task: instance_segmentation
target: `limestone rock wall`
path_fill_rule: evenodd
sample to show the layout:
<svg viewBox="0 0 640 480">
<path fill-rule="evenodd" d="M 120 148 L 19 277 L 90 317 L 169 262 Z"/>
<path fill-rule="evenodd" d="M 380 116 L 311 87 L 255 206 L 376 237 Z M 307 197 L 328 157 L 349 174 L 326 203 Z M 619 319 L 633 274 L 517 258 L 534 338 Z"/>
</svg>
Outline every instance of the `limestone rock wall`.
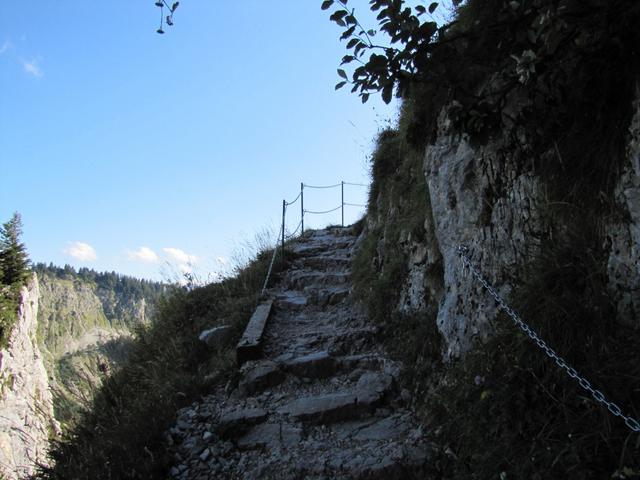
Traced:
<svg viewBox="0 0 640 480">
<path fill-rule="evenodd" d="M 517 281 L 517 270 L 524 258 L 539 249 L 538 239 L 546 228 L 541 218 L 548 200 L 544 183 L 533 168 L 525 170 L 513 155 L 513 145 L 508 143 L 505 135 L 495 137 L 481 145 L 475 144 L 466 136 L 452 130 L 446 109 L 440 115 L 436 140 L 425 148 L 422 174 L 426 177 L 428 211 L 424 224 L 424 240 L 417 241 L 406 235 L 401 235 L 400 244 L 408 259 L 407 270 L 397 310 L 405 312 L 424 310 L 430 302 L 437 307 L 437 325 L 444 341 L 443 356 L 447 359 L 458 357 L 470 348 L 475 338 L 485 338 L 490 331 L 489 321 L 496 317 L 495 302 L 478 282 L 464 275 L 457 249 L 459 245 L 467 245 L 473 262 L 506 299 Z M 602 227 L 610 254 L 608 265 L 610 293 L 618 304 L 619 321 L 639 327 L 640 297 L 640 94 L 638 92 L 634 117 L 629 130 L 626 161 L 616 191 L 617 214 L 614 219 L 602 218 Z M 383 226 L 396 214 L 392 208 L 369 217 L 365 234 Z M 517 132 L 521 144 L 526 144 L 526 132 Z"/>
<path fill-rule="evenodd" d="M 58 426 L 53 417 L 52 397 L 42 355 L 39 349 L 36 337 L 39 289 L 38 278 L 34 275 L 28 286 L 22 289 L 17 323 L 10 337 L 7 348 L 0 351 L 0 476 L 11 480 L 24 478 L 33 473 L 37 464 L 47 463 L 47 452 L 50 435 L 55 435 L 58 431 Z"/>
<path fill-rule="evenodd" d="M 621 214 L 621 221 L 611 224 L 608 229 L 608 239 L 610 243 L 610 252 L 608 264 L 609 284 L 609 292 L 616 301 L 620 319 L 631 326 L 640 327 L 640 85 L 635 104 L 635 113 L 630 126 L 627 148 L 627 161 L 616 189 L 616 202 Z"/>
</svg>

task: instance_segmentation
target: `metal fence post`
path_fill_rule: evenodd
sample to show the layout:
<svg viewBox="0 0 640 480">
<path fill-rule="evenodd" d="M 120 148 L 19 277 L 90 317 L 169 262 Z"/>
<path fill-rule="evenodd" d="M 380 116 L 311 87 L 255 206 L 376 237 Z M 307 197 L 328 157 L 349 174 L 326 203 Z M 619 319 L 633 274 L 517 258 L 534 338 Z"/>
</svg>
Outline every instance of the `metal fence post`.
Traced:
<svg viewBox="0 0 640 480">
<path fill-rule="evenodd" d="M 304 184 L 305 183 L 301 182 L 300 187 L 301 208 L 301 237 L 304 233 L 304 196 L 303 194 Z"/>
<path fill-rule="evenodd" d="M 342 223 L 342 227 L 344 227 L 344 181 L 341 181 L 341 211 Z"/>
<path fill-rule="evenodd" d="M 282 209 L 282 219 L 281 242 L 281 254 L 282 266 L 284 270 L 285 264 L 285 254 L 284 250 L 285 238 L 285 222 L 286 206 L 286 202 L 283 198 Z"/>
</svg>

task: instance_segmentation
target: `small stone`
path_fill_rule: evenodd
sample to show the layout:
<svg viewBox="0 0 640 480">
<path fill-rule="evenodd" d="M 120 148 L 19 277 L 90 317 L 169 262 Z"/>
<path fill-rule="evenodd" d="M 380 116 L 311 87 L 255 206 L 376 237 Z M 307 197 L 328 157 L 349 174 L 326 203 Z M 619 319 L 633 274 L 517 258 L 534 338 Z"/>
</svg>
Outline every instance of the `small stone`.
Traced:
<svg viewBox="0 0 640 480">
<path fill-rule="evenodd" d="M 206 462 L 206 461 L 209 457 L 211 452 L 210 452 L 209 448 L 206 448 L 199 456 L 199 457 L 202 462 Z"/>
<path fill-rule="evenodd" d="M 209 440 L 213 435 L 211 432 L 207 431 L 205 431 L 202 437 L 205 441 Z"/>
<path fill-rule="evenodd" d="M 400 393 L 400 398 L 401 396 L 402 401 L 408 404 L 411 402 L 411 394 L 408 389 L 402 389 Z"/>
</svg>

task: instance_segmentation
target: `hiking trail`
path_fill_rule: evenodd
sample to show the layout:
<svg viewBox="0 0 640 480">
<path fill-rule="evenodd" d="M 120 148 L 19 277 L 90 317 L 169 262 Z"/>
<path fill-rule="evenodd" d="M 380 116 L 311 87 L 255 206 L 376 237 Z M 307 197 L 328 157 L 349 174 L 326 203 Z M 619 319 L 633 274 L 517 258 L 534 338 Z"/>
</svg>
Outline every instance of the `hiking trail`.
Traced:
<svg viewBox="0 0 640 480">
<path fill-rule="evenodd" d="M 180 411 L 175 425 L 169 432 L 175 459 L 171 472 L 172 478 L 201 480 L 215 478 L 270 479 L 406 479 L 427 477 L 433 450 L 413 413 L 407 408 L 410 398 L 408 391 L 401 391 L 396 383 L 401 366 L 387 357 L 375 340 L 376 328 L 351 297 L 350 267 L 357 239 L 352 228 L 332 228 L 308 232 L 290 246 L 296 258 L 280 282 L 268 291 L 269 300 L 253 314 L 266 325 L 263 331 L 252 332 L 259 342 L 257 350 L 238 350 L 241 379 L 238 388 L 228 394 L 223 389 Z"/>
</svg>

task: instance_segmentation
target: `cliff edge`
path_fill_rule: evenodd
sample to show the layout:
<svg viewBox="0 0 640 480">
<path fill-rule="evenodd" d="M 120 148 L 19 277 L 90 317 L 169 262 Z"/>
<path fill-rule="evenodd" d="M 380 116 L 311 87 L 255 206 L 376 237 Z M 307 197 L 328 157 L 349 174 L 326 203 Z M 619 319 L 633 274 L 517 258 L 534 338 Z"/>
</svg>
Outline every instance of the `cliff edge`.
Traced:
<svg viewBox="0 0 640 480">
<path fill-rule="evenodd" d="M 34 274 L 27 286 L 22 288 L 17 322 L 10 336 L 7 348 L 0 351 L 0 475 L 9 480 L 23 478 L 34 473 L 37 465 L 48 463 L 47 453 L 50 436 L 56 434 L 59 428 L 53 416 L 53 407 L 48 378 L 43 359 L 36 339 L 39 290 L 38 277 Z"/>
</svg>

